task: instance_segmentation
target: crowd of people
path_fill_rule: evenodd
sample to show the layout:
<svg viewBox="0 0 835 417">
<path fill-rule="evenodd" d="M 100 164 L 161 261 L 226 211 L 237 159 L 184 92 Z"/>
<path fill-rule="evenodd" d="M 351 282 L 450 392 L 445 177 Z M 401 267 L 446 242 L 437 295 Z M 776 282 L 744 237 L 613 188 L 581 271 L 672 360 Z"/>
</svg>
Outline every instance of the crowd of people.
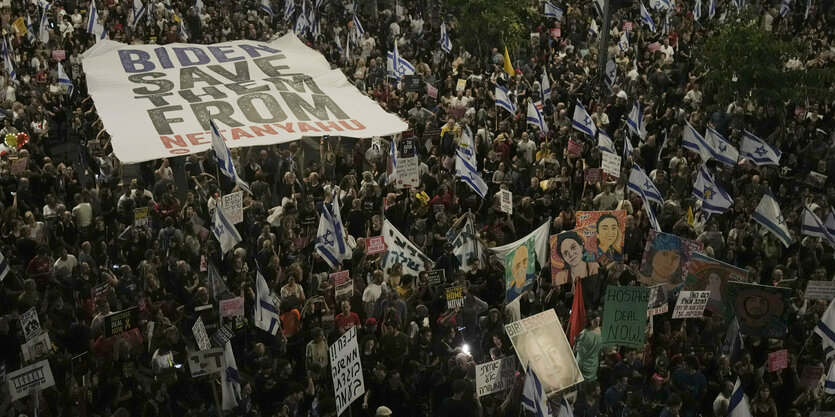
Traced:
<svg viewBox="0 0 835 417">
<path fill-rule="evenodd" d="M 829 302 L 803 297 L 808 280 L 833 280 L 833 248 L 821 239 L 802 235 L 799 222 L 805 204 L 824 219 L 835 203 L 835 102 L 811 100 L 770 109 L 741 95 L 733 102 L 717 102 L 699 88 L 704 69 L 694 57 L 707 38 L 738 18 L 737 2 L 717 0 L 715 17 L 693 18 L 694 1 L 676 0 L 670 5 L 668 29 L 660 29 L 665 12 L 655 11 L 657 32 L 640 23 L 638 1 L 613 9 L 608 55 L 616 58 L 618 76 L 611 89 L 602 89 L 598 72 L 599 35 L 589 29 L 603 26 L 592 2 L 554 1 L 565 13 L 558 19 L 544 17 L 542 1 L 519 2 L 532 10 L 530 42 L 512 50 L 514 76 L 506 73 L 502 44 L 481 52 L 458 46 L 460 20 L 480 17 L 451 15 L 442 1 L 338 1 L 296 1 L 293 17 L 284 17 L 285 2 L 272 2 L 273 16 L 260 9 L 260 2 L 147 0 L 147 12 L 137 25 L 129 24 L 131 4 L 108 0 L 96 4 L 108 38 L 129 44 L 214 43 L 243 39 L 266 41 L 293 30 L 301 10 L 316 10 L 321 34 L 299 36 L 385 109 L 408 121 L 413 138 L 420 138 L 420 187 L 400 190 L 386 180 L 387 139 L 322 138 L 319 155 L 298 143 L 232 150 L 238 172 L 251 187 L 244 197 L 243 243 L 224 256 L 207 228 L 220 197 L 235 185 L 221 177 L 210 154 L 195 154 L 124 167 L 113 154 L 107 133 L 86 90 L 81 55 L 97 41 L 86 29 L 91 1 L 56 0 L 44 14 L 45 1 L 6 0 L 0 6 L 5 43 L 15 74 L 3 73 L 0 175 L 1 253 L 10 267 L 0 286 L 0 363 L 8 374 L 46 356 L 57 384 L 13 402 L 4 386 L 0 411 L 3 416 L 336 416 L 328 348 L 339 336 L 356 327 L 366 391 L 343 415 L 492 417 L 520 415 L 524 375 L 521 371 L 511 389 L 481 397 L 475 392 L 475 364 L 515 354 L 503 326 L 511 320 L 505 301 L 504 259 L 459 259 L 452 252 L 447 232 L 474 218 L 479 241 L 487 248 L 514 242 L 550 220 L 552 234 L 574 229 L 577 210 L 626 210 L 626 231 L 600 252 L 611 260 L 582 276 L 598 288 L 585 300 L 588 320 L 574 347 L 585 381 L 570 395 L 574 416 L 725 416 L 735 381 L 741 380 L 754 417 L 800 416 L 835 407 L 817 384 L 802 383 L 807 365 L 829 365 L 813 329 Z M 643 349 L 601 345 L 602 295 L 608 285 L 643 285 L 641 263 L 650 226 L 641 197 L 626 190 L 631 161 L 642 167 L 665 197 L 665 205 L 656 208 L 662 231 L 702 242 L 708 255 L 747 270 L 750 282 L 792 288 L 785 339 L 743 336 L 741 349 L 723 352 L 727 323 L 720 315 L 674 321 L 668 313 L 655 315 Z M 708 162 L 735 203 L 723 215 L 703 216 L 691 191 L 701 157 L 680 145 L 685 121 L 702 132 L 708 124 L 738 146 L 744 128 L 782 150 L 781 166 L 757 166 L 746 160 L 732 167 Z M 753 0 L 743 5 L 769 35 L 813 45 L 814 54 L 797 65 L 832 68 L 835 52 L 832 1 L 792 1 L 785 16 L 777 3 Z M 191 330 L 200 317 L 210 336 L 223 327 L 229 330 L 242 388 L 235 409 L 219 411 L 218 376 L 192 377 L 187 354 L 199 348 Z M 328 275 L 332 270 L 314 248 L 320 210 L 338 186 L 351 255 L 342 265 L 353 280 L 352 296 L 338 303 Z M 446 281 L 431 286 L 427 274 L 405 275 L 400 264 L 381 265 L 382 254 L 366 255 L 366 238 L 380 236 L 385 218 L 430 259 L 425 269 L 444 269 Z M 571 321 L 573 280 L 553 277 L 547 260 L 539 260 L 536 282 L 518 300 L 522 317 L 553 308 L 564 325 Z M 571 126 L 576 101 L 584 103 L 597 127 L 609 134 L 620 151 L 628 139 L 635 148 L 620 172 L 590 183 L 583 174 L 603 161 L 596 143 Z M 483 199 L 455 177 L 454 148 L 466 127 L 473 131 L 479 170 L 490 189 Z M 275 336 L 252 325 L 257 271 L 280 298 L 281 328 Z M 793 242 L 786 248 L 750 218 L 755 206 L 770 188 L 792 232 Z M 438 90 L 405 91 L 387 73 L 386 54 L 395 43 L 425 84 Z M 23 357 L 27 334 L 18 317 L 34 308 L 52 345 L 39 358 Z M 138 306 L 139 327 L 115 336 L 103 330 L 104 316 Z M 646 114 L 646 140 L 631 136 L 624 122 L 636 98 Z M 218 319 L 218 301 L 238 296 L 245 299 L 244 317 Z M 527 100 L 541 102 L 548 133 L 526 122 Z M 447 310 L 443 287 L 461 284 L 467 293 L 462 307 Z M 495 105 L 495 85 L 505 86 L 519 111 L 513 115 Z M 788 349 L 788 368 L 769 373 L 768 353 Z M 443 20 L 454 45 L 450 53 L 440 50 L 439 29 Z M 58 82 L 59 61 L 76 87 L 70 95 Z M 365 33 L 346 45 L 354 14 L 362 23 Z M 513 191 L 513 214 L 502 209 L 499 190 Z M 616 43 L 629 24 L 630 47 L 622 51 Z M 30 23 L 30 36 L 16 28 L 19 17 Z M 569 140 L 584 146 L 579 156 L 569 153 Z M 542 96 L 542 74 L 550 79 L 550 95 Z M 146 208 L 148 217 L 137 223 L 137 210 Z"/>
</svg>

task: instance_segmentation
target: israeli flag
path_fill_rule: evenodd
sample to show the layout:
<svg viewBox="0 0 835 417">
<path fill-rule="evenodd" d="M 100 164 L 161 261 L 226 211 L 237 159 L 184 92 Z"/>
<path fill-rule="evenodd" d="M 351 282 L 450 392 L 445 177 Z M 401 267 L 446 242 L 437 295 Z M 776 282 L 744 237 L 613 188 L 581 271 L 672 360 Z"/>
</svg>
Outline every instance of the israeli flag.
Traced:
<svg viewBox="0 0 835 417">
<path fill-rule="evenodd" d="M 782 0 L 780 5 L 779 14 L 781 17 L 785 17 L 788 13 L 790 9 L 791 1 L 792 0 Z"/>
<path fill-rule="evenodd" d="M 668 11 L 664 18 L 662 28 L 662 34 L 666 35 L 670 33 L 670 17 L 672 13 L 671 11 Z"/>
<path fill-rule="evenodd" d="M 90 8 L 88 12 L 87 33 L 95 36 L 97 40 L 100 39 L 104 39 L 106 36 L 106 31 L 103 24 L 98 21 L 98 14 L 97 9 L 95 5 L 95 1 L 90 3 Z M 45 17 L 42 17 L 41 25 L 44 26 Z"/>
<path fill-rule="evenodd" d="M 593 6 L 598 13 L 601 18 L 604 18 L 604 9 L 603 11 L 604 5 L 604 0 L 594 0 Z"/>
<path fill-rule="evenodd" d="M 835 299 L 830 302 L 830 304 L 813 331 L 819 335 L 822 340 L 823 349 L 826 357 L 828 359 L 835 354 Z"/>
<path fill-rule="evenodd" d="M 623 160 L 625 161 L 631 157 L 634 153 L 634 148 L 631 142 L 631 139 L 628 135 L 624 137 L 624 141 Z"/>
<path fill-rule="evenodd" d="M 395 41 L 393 51 L 387 53 L 387 66 L 389 77 L 397 79 L 398 81 L 402 80 L 402 77 L 406 75 L 413 75 L 415 72 L 414 66 L 402 57 L 398 52 L 397 41 Z"/>
<path fill-rule="evenodd" d="M 457 149 L 462 153 L 466 162 L 475 167 L 477 164 L 476 150 L 473 138 L 472 131 L 469 126 L 465 125 L 462 131 Z"/>
<path fill-rule="evenodd" d="M 548 404 L 548 399 L 547 394 L 538 377 L 533 370 L 528 362 L 525 373 L 525 378 L 522 395 L 522 404 L 524 408 L 534 413 L 535 417 L 554 417 Z"/>
<path fill-rule="evenodd" d="M 221 382 L 222 410 L 226 411 L 235 409 L 238 405 L 238 400 L 242 400 L 241 393 L 241 378 L 236 364 L 236 360 L 232 349 L 231 342 L 227 341 L 224 346 L 224 352 L 225 366 L 222 371 L 220 380 Z"/>
<path fill-rule="evenodd" d="M 231 153 L 225 143 L 225 139 L 212 119 L 210 123 L 212 131 L 212 148 L 218 168 L 222 174 L 232 180 L 242 189 L 251 194 L 249 187 L 237 174 L 231 155 Z"/>
<path fill-rule="evenodd" d="M 59 86 L 62 86 L 66 88 L 67 94 L 68 96 L 72 96 L 74 89 L 73 83 L 67 75 L 60 61 L 57 66 L 58 80 Z"/>
<path fill-rule="evenodd" d="M 823 239 L 833 246 L 835 246 L 835 236 L 829 233 L 823 222 L 811 209 L 808 205 L 804 205 L 804 210 L 802 216 L 802 223 L 801 230 L 802 234 Z"/>
<path fill-rule="evenodd" d="M 254 312 L 254 322 L 257 327 L 275 336 L 280 329 L 280 312 L 278 306 L 278 298 L 270 289 L 265 279 L 259 270 L 257 271 L 256 280 L 256 291 L 257 301 Z"/>
<path fill-rule="evenodd" d="M 758 223 L 764 227 L 768 231 L 774 234 L 786 247 L 790 246 L 792 239 L 787 225 L 776 200 L 769 189 L 764 195 L 758 205 L 752 217 Z"/>
<path fill-rule="evenodd" d="M 346 53 L 343 47 L 342 46 L 341 40 L 338 35 L 334 35 L 334 40 L 336 47 L 340 54 Z"/>
<path fill-rule="evenodd" d="M 440 28 L 441 33 L 440 34 L 440 45 L 442 50 L 447 53 L 451 53 L 452 49 L 452 44 L 446 27 L 445 22 L 442 22 Z"/>
<path fill-rule="evenodd" d="M 653 230 L 658 232 L 662 232 L 662 230 L 659 223 L 655 212 L 647 198 L 646 194 L 641 191 L 641 197 L 644 203 L 643 206 L 647 214 L 648 219 Z"/>
<path fill-rule="evenodd" d="M 295 12 L 295 0 L 285 0 L 284 15 L 285 20 L 290 20 Z"/>
<path fill-rule="evenodd" d="M 728 327 L 723 343 L 722 352 L 728 355 L 733 360 L 736 356 L 737 352 L 744 348 L 744 343 L 739 333 L 739 325 L 737 317 L 734 317 Z"/>
<path fill-rule="evenodd" d="M 47 3 L 44 7 L 41 18 L 39 26 L 39 40 L 44 43 L 48 43 L 49 39 L 48 20 L 48 14 L 51 7 L 51 3 Z M 90 16 L 96 17 L 95 12 L 95 0 L 91 4 L 91 12 Z M 90 32 L 88 29 L 88 33 Z"/>
<path fill-rule="evenodd" d="M 604 82 L 610 90 L 616 81 L 617 75 L 617 64 L 615 58 L 608 61 L 605 68 L 604 77 Z"/>
<path fill-rule="evenodd" d="M 711 145 L 712 152 L 713 156 L 717 161 L 730 166 L 734 166 L 737 162 L 739 158 L 739 153 L 737 149 L 728 142 L 726 138 L 708 125 L 705 137 L 707 143 Z"/>
<path fill-rule="evenodd" d="M 203 1 L 201 0 L 195 0 L 195 2 L 194 6 L 198 15 L 205 7 L 205 5 Z"/>
<path fill-rule="evenodd" d="M 317 38 L 322 35 L 320 23 L 316 15 L 315 10 L 311 10 L 308 16 L 309 28 L 310 34 L 313 38 Z"/>
<path fill-rule="evenodd" d="M 558 413 L 556 417 L 574 417 L 573 410 L 566 397 L 567 396 L 563 396 L 560 404 Z"/>
<path fill-rule="evenodd" d="M 475 227 L 473 223 L 473 215 L 468 213 L 466 223 L 456 237 L 452 242 L 453 248 L 453 253 L 459 260 L 459 269 L 465 271 L 469 270 L 469 261 L 472 259 L 480 260 L 484 264 L 487 259 L 484 247 L 476 237 Z"/>
<path fill-rule="evenodd" d="M 544 119 L 540 110 L 534 105 L 532 101 L 529 101 L 527 111 L 527 119 L 526 117 L 527 124 L 537 126 L 541 132 L 545 133 L 549 132 L 547 124 Z"/>
<path fill-rule="evenodd" d="M 294 26 L 294 33 L 298 36 L 303 36 L 307 32 L 309 27 L 308 16 L 307 16 L 305 3 L 303 1 L 302 5 L 302 9 L 297 18 L 296 22 Z"/>
<path fill-rule="evenodd" d="M 141 0 L 133 0 L 132 5 L 131 11 L 132 17 L 129 22 L 129 27 L 135 27 L 139 20 L 145 15 L 147 8 L 142 2 Z"/>
<path fill-rule="evenodd" d="M 563 10 L 555 5 L 548 1 L 545 1 L 544 6 L 544 13 L 545 17 L 552 18 L 557 20 L 561 20 L 563 16 Z"/>
<path fill-rule="evenodd" d="M 807 1 L 804 14 L 804 20 L 808 19 L 809 14 L 811 10 L 812 4 L 812 0 L 807 0 Z"/>
<path fill-rule="evenodd" d="M 354 13 L 353 18 L 354 26 L 356 31 L 359 35 L 363 35 L 365 32 L 363 27 L 359 20 L 357 15 L 355 14 Z"/>
<path fill-rule="evenodd" d="M 602 150 L 616 155 L 617 154 L 615 145 L 613 141 L 609 135 L 602 129 L 598 129 L 597 133 L 598 141 L 598 148 Z"/>
<path fill-rule="evenodd" d="M 715 0 L 710 0 L 709 5 L 709 10 L 708 15 L 709 19 L 713 19 L 716 13 L 716 7 Z"/>
<path fill-rule="evenodd" d="M 670 0 L 650 0 L 651 7 L 655 10 L 664 11 L 670 10 L 672 7 Z"/>
<path fill-rule="evenodd" d="M 637 164 L 633 164 L 628 181 L 627 185 L 630 190 L 640 195 L 645 199 L 661 205 L 665 204 L 661 193 L 645 172 Z"/>
<path fill-rule="evenodd" d="M 318 208 L 321 214 L 314 246 L 316 250 L 329 265 L 335 270 L 340 266 L 343 260 L 351 257 L 346 241 L 340 210 L 339 203 L 338 188 L 334 192 L 330 210 L 324 203 Z"/>
<path fill-rule="evenodd" d="M 594 36 L 598 36 L 599 34 L 599 27 L 595 19 L 593 17 L 592 19 L 589 28 L 589 34 Z"/>
<path fill-rule="evenodd" d="M 705 140 L 687 121 L 685 123 L 682 134 L 682 146 L 686 149 L 690 150 L 700 155 L 702 163 L 706 163 L 713 155 L 712 147 Z"/>
<path fill-rule="evenodd" d="M 274 12 L 272 8 L 271 0 L 261 0 L 260 5 L 260 9 L 272 16 L 274 15 Z"/>
<path fill-rule="evenodd" d="M 517 110 L 516 106 L 514 102 L 510 97 L 508 92 L 506 88 L 497 84 L 496 86 L 495 93 L 496 106 L 503 108 L 512 114 L 515 114 Z"/>
<path fill-rule="evenodd" d="M 648 26 L 653 33 L 656 32 L 656 27 L 651 15 L 648 10 L 644 7 L 642 0 L 640 3 L 640 13 L 642 22 Z"/>
<path fill-rule="evenodd" d="M 1 253 L 0 254 L 0 282 L 2 282 L 5 278 L 9 272 L 10 270 L 9 260 Z"/>
<path fill-rule="evenodd" d="M 825 222 L 825 226 L 830 235 L 831 235 L 835 236 L 835 208 L 831 207 L 830 206 L 830 211 L 826 218 Z"/>
<path fill-rule="evenodd" d="M 782 152 L 775 147 L 767 143 L 752 133 L 744 130 L 741 144 L 739 152 L 742 156 L 758 166 L 768 165 L 779 166 Z"/>
<path fill-rule="evenodd" d="M 737 8 L 741 10 L 744 6 L 745 5 L 744 0 L 733 0 L 733 2 L 736 6 Z"/>
<path fill-rule="evenodd" d="M 586 134 L 593 138 L 596 137 L 597 128 L 589 114 L 579 100 L 576 101 L 572 120 L 572 126 L 573 128 Z"/>
<path fill-rule="evenodd" d="M 488 186 L 481 177 L 474 165 L 467 161 L 468 156 L 459 148 L 456 151 L 456 176 L 469 185 L 472 190 L 481 197 L 485 198 L 488 190 Z"/>
<path fill-rule="evenodd" d="M 30 15 L 27 12 L 26 17 L 27 39 L 30 44 L 33 43 L 36 39 L 34 30 Z"/>
<path fill-rule="evenodd" d="M 17 82 L 16 75 L 16 71 L 13 64 L 10 54 L 8 44 L 4 39 L 2 46 L 2 54 L 4 66 L 5 71 L 9 74 L 9 78 L 14 82 Z"/>
<path fill-rule="evenodd" d="M 191 37 L 190 36 L 185 26 L 185 21 L 181 20 L 178 26 L 179 26 L 179 34 L 183 41 L 189 41 L 187 40 Z"/>
<path fill-rule="evenodd" d="M 733 389 L 727 411 L 727 417 L 751 417 L 750 407 L 749 409 L 748 399 L 743 390 L 740 379 L 738 377 Z"/>
<path fill-rule="evenodd" d="M 222 207 L 219 205 L 214 209 L 211 227 L 213 233 L 220 244 L 222 254 L 226 253 L 238 244 L 242 242 L 242 237 L 232 223 L 228 219 Z"/>
<path fill-rule="evenodd" d="M 629 47 L 629 42 L 628 38 L 627 33 L 628 32 L 624 31 L 619 41 L 618 42 L 618 46 L 621 52 L 622 51 L 627 51 Z"/>
<path fill-rule="evenodd" d="M 702 201 L 701 209 L 703 213 L 712 214 L 722 214 L 733 204 L 733 200 L 724 190 L 719 187 L 705 165 L 703 164 L 699 170 L 692 189 L 692 194 Z"/>
<path fill-rule="evenodd" d="M 827 374 L 824 384 L 824 393 L 829 395 L 835 394 L 835 361 L 830 366 L 830 368 Z"/>
<path fill-rule="evenodd" d="M 543 100 L 550 97 L 551 93 L 551 89 L 549 77 L 546 69 L 545 69 L 542 76 L 540 85 L 541 87 L 541 91 Z"/>
<path fill-rule="evenodd" d="M 696 0 L 695 5 L 693 11 L 694 20 L 697 21 L 701 18 L 702 14 L 702 4 L 701 0 Z"/>
<path fill-rule="evenodd" d="M 643 109 L 638 100 L 635 100 L 631 110 L 627 117 L 626 123 L 629 131 L 641 138 L 641 140 L 645 140 L 647 136 L 647 132 L 645 127 L 644 120 Z"/>
</svg>

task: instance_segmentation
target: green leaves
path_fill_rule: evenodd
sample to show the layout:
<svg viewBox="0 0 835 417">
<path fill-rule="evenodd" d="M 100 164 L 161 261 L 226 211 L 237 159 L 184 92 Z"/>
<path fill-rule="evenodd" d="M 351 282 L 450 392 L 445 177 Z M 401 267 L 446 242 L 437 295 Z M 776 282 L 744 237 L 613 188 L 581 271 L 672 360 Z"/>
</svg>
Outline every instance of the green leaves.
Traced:
<svg viewBox="0 0 835 417">
<path fill-rule="evenodd" d="M 471 52 L 488 51 L 493 47 L 501 49 L 506 45 L 511 49 L 511 53 L 529 37 L 528 25 L 524 23 L 539 18 L 536 11 L 529 7 L 523 7 L 518 1 L 504 0 L 448 0 L 445 4 L 446 12 L 457 17 L 455 41 L 461 42 Z"/>
</svg>

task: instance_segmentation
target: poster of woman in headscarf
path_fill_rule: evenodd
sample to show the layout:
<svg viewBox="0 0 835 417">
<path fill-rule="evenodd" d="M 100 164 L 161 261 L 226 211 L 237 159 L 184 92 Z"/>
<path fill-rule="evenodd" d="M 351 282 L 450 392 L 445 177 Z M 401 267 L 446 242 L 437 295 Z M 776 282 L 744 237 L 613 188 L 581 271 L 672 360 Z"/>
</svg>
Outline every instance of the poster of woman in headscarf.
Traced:
<svg viewBox="0 0 835 417">
<path fill-rule="evenodd" d="M 738 281 L 747 282 L 748 271 L 709 257 L 699 253 L 695 253 L 691 258 L 685 285 L 687 290 L 706 290 L 710 291 L 710 299 L 706 307 L 706 311 L 715 314 L 724 314 L 724 306 L 723 299 L 727 294 L 729 281 Z"/>
<path fill-rule="evenodd" d="M 728 282 L 728 292 L 724 300 L 725 304 L 725 318 L 728 323 L 736 316 L 741 333 L 753 337 L 776 338 L 784 338 L 787 333 L 786 319 L 789 312 L 789 298 L 791 294 L 790 288 L 768 286 L 738 282 Z"/>
<path fill-rule="evenodd" d="M 668 289 L 683 283 L 688 271 L 692 255 L 700 252 L 704 249 L 702 243 L 666 233 L 651 230 L 646 244 L 642 263 L 638 276 L 638 281 L 648 286 L 667 284 Z"/>
<path fill-rule="evenodd" d="M 605 266 L 613 262 L 621 262 L 623 258 L 624 237 L 626 226 L 626 211 L 621 210 L 617 211 L 579 211 L 576 213 L 577 219 L 577 228 L 586 228 L 589 226 L 593 226 L 592 230 L 594 234 L 590 235 L 596 247 L 594 251 L 595 259 L 600 265 Z"/>
</svg>

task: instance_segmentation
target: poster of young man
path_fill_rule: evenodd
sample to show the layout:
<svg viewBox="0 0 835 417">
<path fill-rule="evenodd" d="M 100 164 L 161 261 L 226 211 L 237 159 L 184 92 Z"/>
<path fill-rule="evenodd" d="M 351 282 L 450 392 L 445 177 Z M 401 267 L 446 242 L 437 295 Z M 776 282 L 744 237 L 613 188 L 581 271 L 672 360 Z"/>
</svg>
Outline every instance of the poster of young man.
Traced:
<svg viewBox="0 0 835 417">
<path fill-rule="evenodd" d="M 626 226 L 626 211 L 622 210 L 616 211 L 579 211 L 576 213 L 577 223 L 577 228 L 584 228 L 591 226 L 592 234 L 588 235 L 587 239 L 592 241 L 595 246 L 592 250 L 595 256 L 595 259 L 600 265 L 605 266 L 613 262 L 621 262 L 623 259 L 624 238 Z"/>
<path fill-rule="evenodd" d="M 789 311 L 789 300 L 792 292 L 790 288 L 768 286 L 736 282 L 729 282 L 727 296 L 724 300 L 725 304 L 725 314 L 726 322 L 730 323 L 734 316 L 738 319 L 740 333 L 751 337 L 782 338 L 786 336 L 788 330 L 786 322 Z"/>
</svg>

